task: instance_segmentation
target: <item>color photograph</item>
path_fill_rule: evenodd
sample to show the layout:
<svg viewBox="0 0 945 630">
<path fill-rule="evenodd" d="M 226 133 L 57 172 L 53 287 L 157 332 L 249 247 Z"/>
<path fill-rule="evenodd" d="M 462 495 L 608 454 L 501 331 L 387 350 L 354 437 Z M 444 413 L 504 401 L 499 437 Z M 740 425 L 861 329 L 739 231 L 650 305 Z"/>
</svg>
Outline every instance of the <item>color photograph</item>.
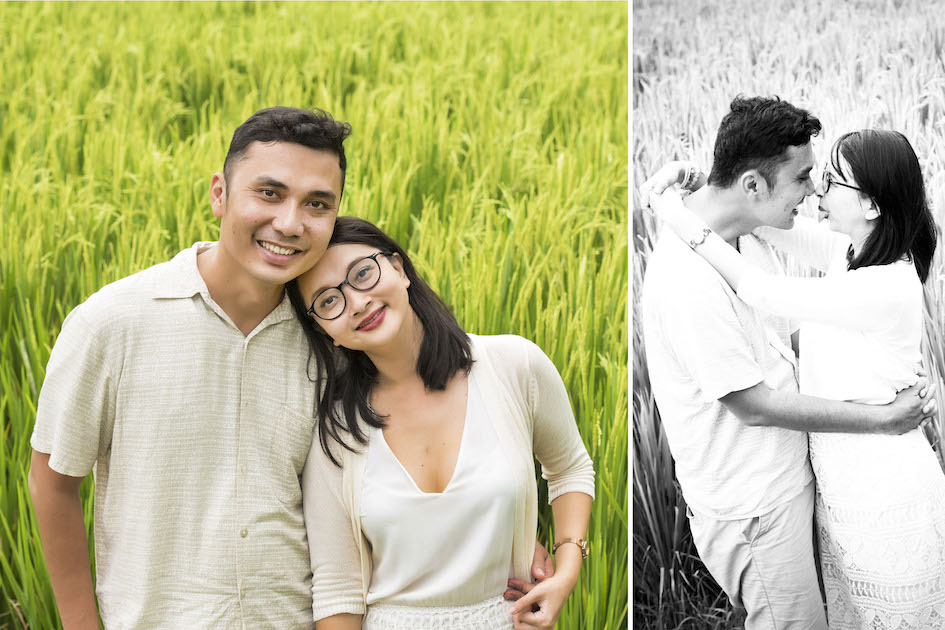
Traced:
<svg viewBox="0 0 945 630">
<path fill-rule="evenodd" d="M 5 3 L 0 4 L 0 206 L 0 629 L 343 628 L 537 628 L 616 630 L 629 625 L 629 119 L 629 7 L 626 3 L 422 2 Z"/>
</svg>

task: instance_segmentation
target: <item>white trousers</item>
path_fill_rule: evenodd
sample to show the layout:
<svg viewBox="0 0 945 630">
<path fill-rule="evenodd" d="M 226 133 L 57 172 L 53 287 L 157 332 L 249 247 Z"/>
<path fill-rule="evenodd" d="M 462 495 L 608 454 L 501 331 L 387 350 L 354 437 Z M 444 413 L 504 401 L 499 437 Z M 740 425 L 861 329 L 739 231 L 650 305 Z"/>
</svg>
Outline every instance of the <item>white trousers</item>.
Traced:
<svg viewBox="0 0 945 630">
<path fill-rule="evenodd" d="M 744 608 L 748 612 L 744 630 L 827 630 L 824 606 L 818 585 L 812 540 L 813 530 L 814 483 L 812 481 L 797 497 L 760 516 L 737 520 L 718 520 L 688 512 L 694 543 L 705 565 L 736 607 Z"/>
</svg>

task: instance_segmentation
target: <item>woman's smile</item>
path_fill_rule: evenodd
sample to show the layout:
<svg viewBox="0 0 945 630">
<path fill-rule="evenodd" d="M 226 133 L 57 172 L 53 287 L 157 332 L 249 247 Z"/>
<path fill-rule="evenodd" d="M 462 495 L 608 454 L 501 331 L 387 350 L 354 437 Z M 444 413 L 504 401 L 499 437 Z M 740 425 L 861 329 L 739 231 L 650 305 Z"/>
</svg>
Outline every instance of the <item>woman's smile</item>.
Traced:
<svg viewBox="0 0 945 630">
<path fill-rule="evenodd" d="M 372 330 L 377 327 L 383 322 L 386 311 L 386 306 L 382 306 L 371 313 L 357 326 L 355 330 L 362 331 L 367 331 Z"/>
</svg>

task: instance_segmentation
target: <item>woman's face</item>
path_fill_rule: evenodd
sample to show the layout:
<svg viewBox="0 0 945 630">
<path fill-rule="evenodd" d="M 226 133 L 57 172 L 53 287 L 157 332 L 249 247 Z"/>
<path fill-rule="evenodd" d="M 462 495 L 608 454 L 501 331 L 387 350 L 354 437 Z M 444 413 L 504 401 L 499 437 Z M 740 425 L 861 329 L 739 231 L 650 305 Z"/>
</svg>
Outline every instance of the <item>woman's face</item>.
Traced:
<svg viewBox="0 0 945 630">
<path fill-rule="evenodd" d="M 819 209 L 821 218 L 826 219 L 831 230 L 848 235 L 855 242 L 862 242 L 875 226 L 875 219 L 878 215 L 875 205 L 870 198 L 859 190 L 860 186 L 853 177 L 851 167 L 841 154 L 838 160 L 845 177 L 840 175 L 829 162 L 825 167 L 824 176 L 816 191 L 820 198 Z"/>
<path fill-rule="evenodd" d="M 381 250 L 374 246 L 359 244 L 340 244 L 330 247 L 314 267 L 298 279 L 299 288 L 305 304 L 317 312 L 335 318 L 325 319 L 309 314 L 338 346 L 367 352 L 383 349 L 402 334 L 413 330 L 414 314 L 410 305 L 407 290 L 410 283 L 406 276 L 400 256 L 380 254 L 370 259 Z M 340 291 L 325 291 L 340 286 Z"/>
</svg>

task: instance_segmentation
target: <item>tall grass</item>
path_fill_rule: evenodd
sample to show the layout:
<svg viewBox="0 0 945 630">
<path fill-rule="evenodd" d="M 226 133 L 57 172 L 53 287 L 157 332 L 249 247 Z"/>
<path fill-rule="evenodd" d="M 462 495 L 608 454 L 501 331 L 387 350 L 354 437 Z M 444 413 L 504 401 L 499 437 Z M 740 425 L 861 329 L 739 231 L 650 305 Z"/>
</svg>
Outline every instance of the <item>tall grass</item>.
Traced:
<svg viewBox="0 0 945 630">
<path fill-rule="evenodd" d="M 767 3 L 765 10 L 750 0 L 707 2 L 638 0 L 634 6 L 633 59 L 633 175 L 636 186 L 664 162 L 681 157 L 710 167 L 715 132 L 734 95 L 776 95 L 811 110 L 824 123 L 824 133 L 812 143 L 821 164 L 832 141 L 842 133 L 867 126 L 900 130 L 911 140 L 923 166 L 929 196 L 938 225 L 945 225 L 945 91 L 945 19 L 932 3 L 902 0 L 847 3 L 824 0 Z M 641 213 L 636 195 L 633 208 L 633 478 L 634 622 L 644 628 L 717 628 L 738 626 L 726 601 L 697 558 L 688 530 L 685 509 L 646 373 L 646 362 L 638 316 L 640 289 L 648 255 L 660 229 L 652 218 Z M 931 378 L 938 381 L 945 372 L 945 258 L 937 254 L 925 292 L 926 338 L 922 349 Z M 925 431 L 942 462 L 942 415 Z M 790 272 L 807 273 L 790 260 Z M 941 387 L 936 402 L 943 408 Z"/>
<path fill-rule="evenodd" d="M 128 4 L 0 4 L 0 208 L 0 628 L 56 628 L 59 624 L 26 487 L 30 435 L 46 363 L 64 315 L 102 285 L 166 259 L 199 239 L 215 240 L 218 228 L 207 203 L 209 176 L 220 168 L 233 129 L 253 111 L 274 104 L 321 107 L 353 125 L 343 212 L 372 219 L 403 243 L 420 270 L 473 333 L 519 333 L 537 342 L 556 363 L 570 392 L 580 429 L 599 475 L 589 537 L 593 550 L 579 586 L 560 617 L 559 628 L 622 628 L 628 619 L 627 392 L 627 78 L 628 10 L 620 3 L 561 4 L 331 3 Z M 542 507 L 542 537 L 550 536 L 550 510 Z M 90 481 L 82 487 L 88 521 L 92 508 Z"/>
</svg>

